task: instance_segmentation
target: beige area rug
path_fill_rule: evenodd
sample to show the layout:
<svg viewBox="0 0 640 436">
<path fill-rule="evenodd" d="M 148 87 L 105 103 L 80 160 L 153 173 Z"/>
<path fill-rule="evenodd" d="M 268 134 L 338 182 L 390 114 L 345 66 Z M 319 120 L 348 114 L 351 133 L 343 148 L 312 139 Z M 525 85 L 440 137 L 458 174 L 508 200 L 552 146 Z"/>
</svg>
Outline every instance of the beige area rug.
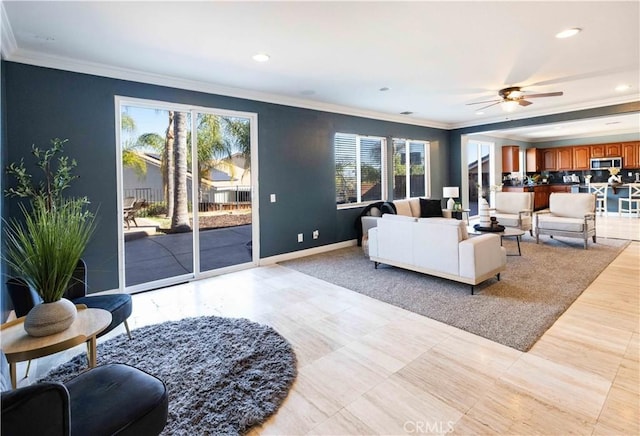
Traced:
<svg viewBox="0 0 640 436">
<path fill-rule="evenodd" d="M 582 249 L 582 240 L 576 239 L 541 236 L 541 244 L 535 244 L 535 239 L 526 234 L 521 241 L 522 256 L 507 256 L 507 270 L 501 274 L 501 280 L 491 279 L 475 287 L 475 295 L 471 295 L 469 285 L 384 265 L 374 269 L 374 263 L 365 257 L 360 247 L 350 247 L 281 263 L 281 265 L 459 328 L 522 351 L 527 351 L 601 272 L 630 242 L 624 240 L 599 238 L 596 245 L 590 241 L 588 250 Z M 509 254 L 517 252 L 515 240 L 507 237 L 503 243 Z"/>
</svg>

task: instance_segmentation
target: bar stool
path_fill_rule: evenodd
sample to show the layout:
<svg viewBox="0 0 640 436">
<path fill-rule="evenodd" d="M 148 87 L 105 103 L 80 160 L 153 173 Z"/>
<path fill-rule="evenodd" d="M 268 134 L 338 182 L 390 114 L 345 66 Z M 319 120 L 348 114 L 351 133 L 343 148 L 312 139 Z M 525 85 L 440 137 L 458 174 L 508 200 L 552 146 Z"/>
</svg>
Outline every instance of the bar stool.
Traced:
<svg viewBox="0 0 640 436">
<path fill-rule="evenodd" d="M 609 185 L 608 183 L 589 183 L 589 192 L 596 195 L 596 213 L 601 212 L 604 216 L 607 212 L 607 196 Z"/>
<path fill-rule="evenodd" d="M 618 215 L 621 216 L 623 212 L 627 212 L 630 218 L 634 213 L 640 218 L 640 183 L 629 183 L 626 185 L 628 188 L 628 198 L 620 197 L 618 200 Z M 623 207 L 623 203 L 628 203 L 626 208 Z"/>
</svg>

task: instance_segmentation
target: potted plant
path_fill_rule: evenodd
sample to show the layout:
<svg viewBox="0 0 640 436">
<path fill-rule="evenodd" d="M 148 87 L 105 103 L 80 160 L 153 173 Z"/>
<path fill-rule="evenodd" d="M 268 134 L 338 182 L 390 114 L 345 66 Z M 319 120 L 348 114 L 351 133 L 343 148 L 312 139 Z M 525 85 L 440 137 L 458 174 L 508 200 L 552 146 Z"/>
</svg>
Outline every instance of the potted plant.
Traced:
<svg viewBox="0 0 640 436">
<path fill-rule="evenodd" d="M 7 189 L 6 196 L 25 198 L 28 204 L 19 204 L 24 220 L 11 219 L 6 228 L 5 260 L 15 275 L 25 281 L 43 299 L 43 304 L 36 305 L 27 315 L 25 321 L 25 329 L 31 336 L 44 336 L 64 330 L 72 324 L 76 315 L 76 308 L 70 301 L 62 298 L 69 285 L 76 267 L 95 228 L 95 217 L 87 209 L 88 201 L 86 197 L 63 197 L 62 193 L 76 177 L 71 174 L 76 162 L 61 155 L 66 140 L 52 139 L 52 147 L 46 151 L 32 147 L 32 153 L 37 159 L 37 165 L 44 173 L 43 180 L 34 184 L 32 176 L 26 171 L 23 160 L 18 164 L 13 163 L 7 167 L 7 173 L 17 178 L 17 186 Z"/>
</svg>

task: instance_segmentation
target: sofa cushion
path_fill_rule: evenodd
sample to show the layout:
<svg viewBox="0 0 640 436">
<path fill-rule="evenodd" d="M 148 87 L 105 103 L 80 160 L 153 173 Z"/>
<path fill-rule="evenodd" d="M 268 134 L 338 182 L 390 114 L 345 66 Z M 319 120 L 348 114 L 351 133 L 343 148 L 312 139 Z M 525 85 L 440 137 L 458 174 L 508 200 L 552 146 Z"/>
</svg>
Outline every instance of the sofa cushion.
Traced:
<svg viewBox="0 0 640 436">
<path fill-rule="evenodd" d="M 432 217 L 428 218 L 421 218 L 416 221 L 421 222 L 434 224 L 435 223 L 454 227 L 458 227 L 458 241 L 465 240 L 469 238 L 468 231 L 465 221 L 450 218 L 438 217 Z"/>
<path fill-rule="evenodd" d="M 526 192 L 495 192 L 495 201 L 494 208 L 497 213 L 512 214 L 518 214 L 518 212 L 532 209 L 532 193 Z"/>
<path fill-rule="evenodd" d="M 395 206 L 397 214 L 400 215 L 412 217 L 412 213 L 411 208 L 409 201 L 410 200 L 396 200 L 393 202 Z"/>
<path fill-rule="evenodd" d="M 431 199 L 419 198 L 420 206 L 420 217 L 424 218 L 433 217 L 442 217 L 442 204 L 441 200 L 437 199 Z"/>
<path fill-rule="evenodd" d="M 496 218 L 499 224 L 508 227 L 519 227 L 518 218 L 518 214 L 495 213 L 494 215 Z M 522 215 L 522 229 L 525 230 L 531 228 L 531 215 Z"/>
<path fill-rule="evenodd" d="M 558 217 L 551 215 L 538 215 L 538 226 L 540 229 L 564 231 L 577 232 L 583 232 L 585 223 L 584 218 L 574 218 Z M 592 221 L 588 221 L 589 228 L 593 228 Z"/>
<path fill-rule="evenodd" d="M 595 213 L 595 198 L 594 194 L 586 193 L 552 193 L 549 198 L 549 211 L 554 215 L 572 218 L 584 218 L 585 213 Z"/>
<path fill-rule="evenodd" d="M 398 221 L 411 222 L 415 222 L 416 218 L 409 216 L 398 214 L 399 215 L 389 214 L 383 214 L 382 219 L 390 221 Z"/>
</svg>

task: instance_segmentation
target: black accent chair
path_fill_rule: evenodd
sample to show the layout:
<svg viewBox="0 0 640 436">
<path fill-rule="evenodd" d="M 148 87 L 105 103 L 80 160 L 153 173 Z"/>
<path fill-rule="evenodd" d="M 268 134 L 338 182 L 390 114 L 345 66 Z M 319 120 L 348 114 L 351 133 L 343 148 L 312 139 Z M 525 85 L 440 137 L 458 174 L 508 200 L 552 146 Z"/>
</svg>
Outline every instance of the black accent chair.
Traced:
<svg viewBox="0 0 640 436">
<path fill-rule="evenodd" d="M 93 436 L 112 435 L 152 436 L 160 434 L 166 425 L 168 414 L 168 396 L 165 384 L 159 379 L 143 371 L 125 364 L 110 364 L 97 367 L 84 372 L 66 383 L 49 382 L 37 383 L 26 387 L 10 390 L 9 368 L 4 353 L 2 353 L 1 429 L 3 435 L 21 436 L 72 435 L 89 435 Z"/>
<path fill-rule="evenodd" d="M 120 294 L 98 295 L 94 296 L 86 294 L 87 286 L 87 275 L 85 262 L 81 259 L 78 264 L 70 283 L 69 289 L 65 292 L 65 297 L 75 304 L 83 304 L 90 308 L 97 308 L 106 310 L 110 312 L 112 316 L 112 321 L 110 325 L 97 336 L 102 336 L 114 329 L 119 324 L 124 323 L 125 328 L 130 339 L 131 335 L 127 320 L 132 312 L 132 300 L 130 295 L 126 294 Z M 35 304 L 41 303 L 41 300 L 37 293 L 28 286 L 24 280 L 17 278 L 12 278 L 7 281 L 7 289 L 13 304 L 16 317 L 25 316 Z"/>
</svg>

